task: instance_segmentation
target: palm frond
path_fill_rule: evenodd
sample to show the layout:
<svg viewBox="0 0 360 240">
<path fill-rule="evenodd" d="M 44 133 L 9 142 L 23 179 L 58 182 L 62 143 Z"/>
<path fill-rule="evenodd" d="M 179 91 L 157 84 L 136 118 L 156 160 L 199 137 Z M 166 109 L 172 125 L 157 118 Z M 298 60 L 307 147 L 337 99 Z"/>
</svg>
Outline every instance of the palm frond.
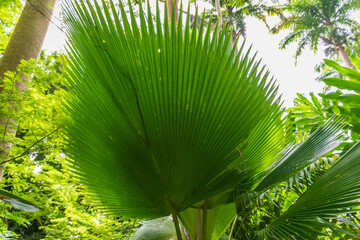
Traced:
<svg viewBox="0 0 360 240">
<path fill-rule="evenodd" d="M 255 176 L 263 171 L 270 166 L 279 158 L 280 154 L 283 150 L 290 142 L 286 135 L 286 128 L 287 126 L 284 122 L 280 108 L 278 108 L 270 113 L 260 121 L 257 125 L 251 132 L 248 138 L 241 145 L 237 147 L 235 153 L 238 157 L 231 166 L 234 167 L 239 168 L 246 171 L 249 178 L 252 178 L 252 185 L 256 184 Z"/>
<path fill-rule="evenodd" d="M 341 130 L 345 125 L 342 119 L 336 118 L 327 121 L 323 126 L 318 129 L 308 138 L 306 140 L 284 155 L 270 167 L 271 171 L 258 185 L 255 190 L 258 191 L 264 190 L 290 177 L 312 163 L 316 161 L 324 154 L 335 148 L 340 144 Z"/>
<path fill-rule="evenodd" d="M 272 112 L 276 103 L 276 87 L 267 81 L 267 75 L 263 75 L 255 58 L 241 52 L 236 56 L 230 42 L 232 33 L 224 29 L 219 33 L 211 33 L 211 25 L 205 29 L 203 20 L 199 30 L 190 31 L 189 15 L 186 20 L 185 29 L 177 27 L 174 19 L 169 22 L 166 16 L 162 22 L 158 6 L 154 23 L 149 12 L 146 20 L 140 7 L 139 14 L 139 25 L 130 7 L 130 18 L 120 2 L 120 17 L 112 1 L 109 8 L 101 8 L 96 1 L 87 3 L 67 3 L 65 10 L 66 22 L 69 38 L 68 50 L 71 61 L 68 77 L 70 93 L 64 107 L 71 119 L 66 127 L 69 149 L 74 170 L 103 208 L 110 214 L 142 218 L 155 218 L 178 213 L 200 201 L 230 190 L 240 182 L 246 173 L 227 168 L 238 157 L 231 153 L 247 138 L 252 128 L 265 117 L 267 112 Z M 182 17 L 180 13 L 178 25 L 182 24 Z"/>
<path fill-rule="evenodd" d="M 329 227 L 336 231 L 343 231 L 329 222 L 329 219 L 336 219 L 340 214 L 353 213 L 359 211 L 360 187 L 360 175 L 358 174 L 360 169 L 360 141 L 340 159 L 326 172 L 300 197 L 296 203 L 292 206 L 279 218 L 257 234 L 262 239 L 268 238 L 269 236 L 290 239 L 309 239 L 311 235 L 321 235 L 321 229 L 325 227 Z M 356 238 L 357 236 L 349 232 L 344 232 Z"/>
</svg>

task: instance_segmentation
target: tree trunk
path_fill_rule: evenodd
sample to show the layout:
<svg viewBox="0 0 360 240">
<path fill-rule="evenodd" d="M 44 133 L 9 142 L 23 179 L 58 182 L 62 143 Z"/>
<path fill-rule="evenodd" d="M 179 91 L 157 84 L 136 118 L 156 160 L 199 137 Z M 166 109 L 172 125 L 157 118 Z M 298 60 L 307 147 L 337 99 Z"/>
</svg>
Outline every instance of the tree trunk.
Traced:
<svg viewBox="0 0 360 240">
<path fill-rule="evenodd" d="M 218 26 L 218 30 L 220 33 L 220 31 L 222 24 L 222 16 L 220 7 L 220 3 L 219 0 L 215 0 L 216 9 L 218 16 L 219 23 Z"/>
<path fill-rule="evenodd" d="M 27 0 L 18 22 L 2 57 L 0 61 L 0 80 L 2 80 L 6 71 L 16 71 L 18 66 L 22 60 L 36 59 L 39 57 L 42 45 L 52 17 L 53 10 L 56 0 Z M 3 162 L 8 156 L 12 146 L 12 142 L 7 142 L 2 139 L 0 141 L 1 148 L 0 151 L 0 162 Z M 0 124 L 7 128 L 9 125 L 16 126 L 16 123 L 8 119 L 0 119 Z M 26 84 L 21 82 L 15 85 L 21 92 L 26 88 Z M 0 165 L 0 182 L 4 172 L 5 165 Z M 10 134 L 15 134 L 14 128 L 5 133 L 1 135 Z M 22 77 L 25 81 L 29 80 L 29 77 L 23 76 Z M 4 90 L 0 88 L 0 93 Z"/>
<path fill-rule="evenodd" d="M 178 0 L 166 0 L 167 6 L 167 10 L 168 16 L 171 20 L 172 14 L 172 10 L 174 4 L 175 17 L 175 20 L 177 23 L 179 15 Z"/>
<path fill-rule="evenodd" d="M 346 52 L 343 46 L 341 45 L 343 44 L 337 44 L 336 47 L 336 49 L 340 56 L 346 67 L 355 69 L 354 65 L 353 65 L 348 56 L 346 53 Z"/>
</svg>

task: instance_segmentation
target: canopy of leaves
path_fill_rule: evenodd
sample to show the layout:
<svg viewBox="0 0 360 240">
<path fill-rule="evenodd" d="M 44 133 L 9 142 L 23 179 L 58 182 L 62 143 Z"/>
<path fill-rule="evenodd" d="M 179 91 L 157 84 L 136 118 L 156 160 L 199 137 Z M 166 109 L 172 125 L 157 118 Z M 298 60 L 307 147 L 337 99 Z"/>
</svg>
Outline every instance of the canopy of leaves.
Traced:
<svg viewBox="0 0 360 240">
<path fill-rule="evenodd" d="M 80 185 L 70 175 L 63 144 L 62 121 L 63 117 L 59 110 L 62 97 L 66 91 L 63 81 L 63 65 L 67 64 L 64 56 L 57 53 L 46 55 L 42 52 L 39 61 L 22 62 L 16 73 L 8 72 L 0 85 L 4 89 L 0 95 L 0 115 L 2 120 L 11 118 L 17 125 L 17 136 L 1 134 L 1 139 L 14 142 L 11 153 L 7 160 L 5 173 L 0 185 L 0 189 L 4 189 L 0 195 L 2 200 L 0 204 L 0 239 L 68 239 L 79 237 L 85 237 L 89 239 L 120 239 L 136 225 L 136 221 L 132 222 L 119 218 L 110 218 L 97 209 L 89 202 L 85 187 Z M 21 9 L 21 1 L 0 1 L 0 57 L 5 48 Z M 19 92 L 15 86 L 15 81 L 22 81 L 20 74 L 31 75 L 32 79 L 27 85 L 27 89 L 23 92 Z M 29 202 L 38 206 L 40 211 L 31 213 L 19 211 L 25 205 L 19 205 L 11 199 L 16 199 L 25 203 Z M 5 130 L 1 128 L 1 133 Z"/>
<path fill-rule="evenodd" d="M 345 46 L 350 41 L 357 41 L 356 35 L 359 31 L 359 24 L 350 18 L 350 14 L 355 10 L 360 8 L 360 3 L 356 0 L 308 0 L 304 1 L 300 0 L 290 0 L 284 5 L 283 10 L 288 12 L 289 16 L 283 18 L 281 22 L 271 29 L 271 33 L 277 33 L 282 30 L 286 29 L 290 29 L 292 33 L 288 34 L 281 42 L 279 46 L 283 49 L 287 47 L 290 43 L 297 42 L 298 46 L 295 55 L 295 59 L 301 54 L 305 46 L 309 46 L 312 50 L 317 51 L 319 42 L 321 40 L 333 50 L 328 49 L 327 52 L 335 54 L 337 45 Z"/>
<path fill-rule="evenodd" d="M 71 175 L 64 149 L 64 142 L 62 128 L 63 117 L 60 110 L 61 99 L 66 92 L 64 86 L 63 71 L 62 67 L 66 62 L 64 56 L 56 53 L 47 56 L 42 53 L 41 57 L 38 62 L 24 62 L 19 67 L 17 73 L 7 73 L 3 83 L 4 90 L 0 96 L 2 117 L 11 116 L 18 124 L 16 136 L 5 136 L 10 140 L 15 142 L 12 148 L 11 154 L 7 160 L 6 171 L 1 183 L 0 187 L 38 206 L 40 211 L 32 213 L 21 212 L 5 202 L 0 202 L 0 233 L 4 236 L 11 236 L 22 239 L 70 239 L 74 237 L 84 237 L 90 239 L 120 239 L 125 238 L 125 234 L 130 232 L 136 222 L 129 221 L 121 218 L 110 218 L 99 210 L 95 209 L 86 192 L 86 188 L 78 183 Z M 21 81 L 20 74 L 32 74 L 32 81 L 28 83 L 28 89 L 22 93 L 17 92 L 14 87 L 15 81 Z"/>
<path fill-rule="evenodd" d="M 20 14 L 22 6 L 22 1 L 18 0 L 4 0 L 0 1 L 0 54 L 2 54 L 10 38 L 10 36 L 15 26 L 14 23 L 18 21 L 17 20 Z"/>
<path fill-rule="evenodd" d="M 280 8 L 276 6 L 272 6 L 262 1 L 254 0 L 224 0 L 219 3 L 224 10 L 222 13 L 222 18 L 229 28 L 233 28 L 233 32 L 235 36 L 240 35 L 246 37 L 246 17 L 250 16 L 258 19 L 261 21 L 269 28 L 266 19 L 267 16 L 278 15 L 282 15 Z M 212 21 L 216 22 L 218 16 L 214 13 Z M 215 6 L 215 0 L 211 0 L 212 5 Z"/>
</svg>

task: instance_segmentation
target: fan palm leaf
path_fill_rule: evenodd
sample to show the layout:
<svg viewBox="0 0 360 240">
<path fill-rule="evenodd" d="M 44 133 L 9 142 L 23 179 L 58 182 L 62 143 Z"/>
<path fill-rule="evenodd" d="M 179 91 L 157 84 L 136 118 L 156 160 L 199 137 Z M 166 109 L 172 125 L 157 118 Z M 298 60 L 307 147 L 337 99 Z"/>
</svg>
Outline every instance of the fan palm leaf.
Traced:
<svg viewBox="0 0 360 240">
<path fill-rule="evenodd" d="M 242 52 L 235 56 L 230 44 L 231 33 L 225 30 L 212 34 L 209 26 L 206 30 L 203 23 L 199 31 L 190 31 L 189 17 L 187 17 L 185 29 L 176 26 L 174 19 L 169 23 L 166 14 L 162 23 L 158 7 L 154 24 L 149 11 L 147 20 L 140 7 L 140 27 L 130 7 L 130 20 L 120 1 L 120 17 L 112 1 L 110 9 L 100 7 L 95 1 L 93 6 L 90 2 L 75 4 L 69 3 L 65 10 L 69 42 L 68 52 L 72 63 L 68 75 L 70 93 L 65 108 L 71 119 L 66 127 L 69 149 L 77 175 L 87 186 L 107 212 L 128 217 L 155 218 L 178 213 L 199 202 L 234 188 L 246 178 L 246 172 L 228 167 L 239 156 L 232 153 L 248 136 L 253 128 L 269 113 L 276 111 L 276 86 L 262 72 L 254 58 Z M 180 14 L 178 25 L 183 21 Z"/>
</svg>

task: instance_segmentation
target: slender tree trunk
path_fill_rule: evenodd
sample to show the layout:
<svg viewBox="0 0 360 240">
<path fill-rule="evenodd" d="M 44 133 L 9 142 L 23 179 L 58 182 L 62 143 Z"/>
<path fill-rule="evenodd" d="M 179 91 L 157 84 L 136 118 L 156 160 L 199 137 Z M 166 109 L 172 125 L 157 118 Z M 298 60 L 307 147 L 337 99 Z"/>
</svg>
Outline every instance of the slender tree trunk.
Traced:
<svg viewBox="0 0 360 240">
<path fill-rule="evenodd" d="M 196 210 L 197 216 L 197 240 L 203 240 L 202 235 L 202 230 L 201 215 L 201 210 L 199 209 Z"/>
<path fill-rule="evenodd" d="M 220 7 L 220 3 L 219 0 L 215 0 L 216 10 L 218 15 L 219 21 L 218 29 L 219 33 L 222 25 L 222 16 Z"/>
<path fill-rule="evenodd" d="M 353 65 L 348 56 L 346 53 L 346 52 L 343 46 L 341 45 L 343 44 L 337 44 L 336 47 L 336 49 L 340 56 L 346 67 L 355 69 L 354 65 Z"/>
<path fill-rule="evenodd" d="M 2 81 L 5 72 L 10 71 L 16 71 L 19 64 L 23 60 L 38 59 L 44 39 L 50 23 L 54 7 L 56 0 L 27 0 L 18 22 L 2 57 L 0 61 L 0 80 Z M 13 143 L 8 142 L 3 137 L 0 141 L 0 162 L 3 162 L 8 157 Z M 17 125 L 10 119 L 3 119 L 3 116 L 0 116 L 0 124 L 3 125 L 8 132 L 1 135 L 2 136 L 9 134 L 14 134 L 17 132 L 13 127 Z M 26 87 L 25 83 L 22 82 L 15 85 L 22 92 Z M 0 182 L 4 172 L 5 165 L 0 165 Z M 23 76 L 22 77 L 25 81 L 29 81 L 29 77 Z M 0 93 L 3 91 L 0 87 Z"/>
<path fill-rule="evenodd" d="M 177 23 L 179 15 L 178 0 L 166 0 L 167 6 L 167 10 L 168 16 L 171 20 L 172 14 L 172 9 L 174 5 L 175 16 L 175 20 Z"/>
</svg>

